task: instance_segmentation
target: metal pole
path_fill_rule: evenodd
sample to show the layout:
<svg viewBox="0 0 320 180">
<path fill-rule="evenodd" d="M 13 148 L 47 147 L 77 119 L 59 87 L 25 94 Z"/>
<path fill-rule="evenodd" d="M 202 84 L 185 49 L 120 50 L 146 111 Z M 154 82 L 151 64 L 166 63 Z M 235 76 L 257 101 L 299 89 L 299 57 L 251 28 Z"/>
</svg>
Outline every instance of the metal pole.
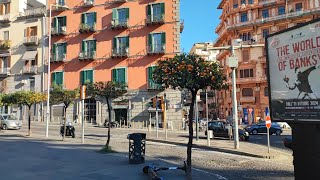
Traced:
<svg viewBox="0 0 320 180">
<path fill-rule="evenodd" d="M 233 129 L 234 135 L 234 147 L 235 149 L 239 149 L 239 142 L 238 125 L 238 113 L 237 106 L 236 89 L 236 75 L 235 68 L 232 68 L 232 99 L 233 109 L 234 127 L 234 131 Z M 234 56 L 234 49 L 232 45 L 232 56 Z"/>
<path fill-rule="evenodd" d="M 270 141 L 269 128 L 267 128 L 267 137 L 268 149 L 268 153 L 270 153 Z"/>
<path fill-rule="evenodd" d="M 210 146 L 210 137 L 208 125 L 209 120 L 208 117 L 208 102 L 207 89 L 206 92 L 206 116 L 207 124 L 206 122 L 207 130 L 207 145 Z"/>
<path fill-rule="evenodd" d="M 159 128 L 158 113 L 158 98 L 156 95 L 156 138 L 160 137 L 159 136 L 158 132 L 159 134 L 158 130 L 159 132 Z"/>
<path fill-rule="evenodd" d="M 200 140 L 199 139 L 199 131 L 198 116 L 198 106 L 197 97 L 196 99 L 196 105 L 195 103 L 196 109 L 195 107 L 196 111 L 196 115 L 195 113 L 196 117 L 196 141 Z"/>
<path fill-rule="evenodd" d="M 51 30 L 49 30 L 48 45 L 48 61 L 47 84 L 47 105 L 46 103 L 47 108 L 46 125 L 46 137 L 48 137 L 49 125 L 50 108 L 49 100 L 50 102 L 50 65 L 51 57 L 50 53 L 51 47 Z M 49 25 L 51 25 L 52 21 L 51 17 L 52 15 L 52 4 L 50 4 L 49 9 Z"/>
<path fill-rule="evenodd" d="M 82 141 L 80 142 L 84 143 L 84 99 L 82 99 L 81 102 L 82 111 L 81 112 L 82 116 L 81 114 L 82 118 Z"/>
</svg>

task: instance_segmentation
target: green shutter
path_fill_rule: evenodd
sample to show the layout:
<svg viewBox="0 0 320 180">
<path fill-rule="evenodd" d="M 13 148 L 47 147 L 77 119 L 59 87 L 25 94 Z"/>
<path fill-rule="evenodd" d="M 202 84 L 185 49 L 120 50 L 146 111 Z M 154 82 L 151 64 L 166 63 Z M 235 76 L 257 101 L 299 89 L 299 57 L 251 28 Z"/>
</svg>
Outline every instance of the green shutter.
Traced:
<svg viewBox="0 0 320 180">
<path fill-rule="evenodd" d="M 162 44 L 166 44 L 166 34 L 164 32 L 161 34 L 161 38 Z"/>
<path fill-rule="evenodd" d="M 95 52 L 96 50 L 96 40 L 93 40 L 93 48 Z"/>
<path fill-rule="evenodd" d="M 87 70 L 86 72 L 85 70 L 85 74 L 86 78 L 85 76 L 85 82 L 84 83 L 88 82 L 89 81 L 91 83 L 93 83 L 93 70 Z"/>
<path fill-rule="evenodd" d="M 161 9 L 161 13 L 164 14 L 165 12 L 165 4 L 164 3 L 160 3 Z"/>
<path fill-rule="evenodd" d="M 129 19 L 129 8 L 126 8 L 126 18 Z"/>
<path fill-rule="evenodd" d="M 148 80 L 149 86 L 153 81 L 152 75 L 154 74 L 152 74 L 153 72 L 153 67 L 148 67 Z"/>
<path fill-rule="evenodd" d="M 113 40 L 113 49 L 116 49 L 117 47 L 117 40 L 116 36 Z"/>
<path fill-rule="evenodd" d="M 113 9 L 112 10 L 112 19 L 114 20 L 118 19 L 117 16 L 118 16 L 117 9 L 115 8 Z"/>
<path fill-rule="evenodd" d="M 63 18 L 63 26 L 66 26 L 67 24 L 67 17 L 65 15 Z"/>
<path fill-rule="evenodd" d="M 56 28 L 57 26 L 57 18 L 55 18 L 57 17 L 53 18 L 53 27 Z"/>
<path fill-rule="evenodd" d="M 152 47 L 152 34 L 149 34 L 148 37 L 148 47 L 150 47 L 151 52 L 153 48 Z"/>
<path fill-rule="evenodd" d="M 117 69 L 113 69 L 112 72 L 112 81 L 117 82 Z"/>
<path fill-rule="evenodd" d="M 82 43 L 82 51 L 80 52 L 85 52 L 85 49 L 86 41 L 83 40 Z"/>
<path fill-rule="evenodd" d="M 62 86 L 63 84 L 63 72 L 57 72 L 56 75 L 56 84 Z"/>
<path fill-rule="evenodd" d="M 67 49 L 67 43 L 63 43 L 63 51 L 66 55 Z"/>
<path fill-rule="evenodd" d="M 54 54 L 55 56 L 56 52 L 56 44 L 53 44 L 52 47 L 52 54 Z"/>
<path fill-rule="evenodd" d="M 52 73 L 52 79 L 51 80 L 52 84 L 56 84 L 56 73 Z"/>
<path fill-rule="evenodd" d="M 129 48 L 129 36 L 127 36 L 126 39 L 126 47 Z"/>
<path fill-rule="evenodd" d="M 85 71 L 81 71 L 80 74 L 80 83 L 83 85 L 85 81 Z"/>
<path fill-rule="evenodd" d="M 97 20 L 97 16 L 96 18 L 97 14 L 96 12 L 93 13 L 94 17 L 94 21 L 96 24 Z"/>
<path fill-rule="evenodd" d="M 125 83 L 126 82 L 125 73 L 125 68 L 121 68 L 119 69 L 118 70 L 118 82 Z"/>
<path fill-rule="evenodd" d="M 148 17 L 151 16 L 151 5 L 147 5 L 147 15 Z"/>
<path fill-rule="evenodd" d="M 85 14 L 81 14 L 81 23 L 85 23 Z"/>
</svg>

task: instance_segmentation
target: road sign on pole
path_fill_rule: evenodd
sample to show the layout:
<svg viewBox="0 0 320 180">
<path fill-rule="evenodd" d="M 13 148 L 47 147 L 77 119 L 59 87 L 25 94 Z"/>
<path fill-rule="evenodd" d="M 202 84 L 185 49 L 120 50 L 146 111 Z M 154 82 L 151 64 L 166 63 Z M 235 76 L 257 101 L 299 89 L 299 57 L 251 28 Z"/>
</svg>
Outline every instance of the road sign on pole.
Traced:
<svg viewBox="0 0 320 180">
<path fill-rule="evenodd" d="M 271 120 L 270 116 L 266 116 L 266 121 L 265 121 L 267 129 L 267 137 L 268 149 L 268 153 L 270 153 L 270 135 L 269 131 L 271 126 Z"/>
</svg>

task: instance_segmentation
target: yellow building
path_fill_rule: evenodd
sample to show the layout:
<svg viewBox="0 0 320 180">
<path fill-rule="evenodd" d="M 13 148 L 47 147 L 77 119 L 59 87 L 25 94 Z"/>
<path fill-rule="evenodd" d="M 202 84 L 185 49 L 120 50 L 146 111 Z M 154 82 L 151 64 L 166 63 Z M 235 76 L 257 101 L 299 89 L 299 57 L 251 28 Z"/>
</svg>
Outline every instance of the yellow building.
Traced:
<svg viewBox="0 0 320 180">
<path fill-rule="evenodd" d="M 229 46 L 235 39 L 242 39 L 242 44 L 247 45 L 254 44 L 256 45 L 265 43 L 265 37 L 269 34 L 312 20 L 320 16 L 320 0 L 229 0 L 222 0 L 217 8 L 222 10 L 222 14 L 220 17 L 220 22 L 215 31 L 219 35 L 213 46 Z M 248 122 L 255 121 L 260 117 L 262 120 L 269 111 L 268 92 L 266 70 L 266 59 L 264 47 L 253 47 L 249 48 L 244 48 L 234 51 L 239 60 L 239 65 L 237 69 L 237 94 L 240 119 Z M 217 56 L 217 60 L 219 60 L 229 78 L 230 89 L 226 91 L 220 91 L 218 95 L 219 117 L 226 118 L 232 115 L 231 84 L 231 69 L 227 67 L 226 63 L 227 59 L 232 53 L 228 50 L 222 50 Z"/>
</svg>

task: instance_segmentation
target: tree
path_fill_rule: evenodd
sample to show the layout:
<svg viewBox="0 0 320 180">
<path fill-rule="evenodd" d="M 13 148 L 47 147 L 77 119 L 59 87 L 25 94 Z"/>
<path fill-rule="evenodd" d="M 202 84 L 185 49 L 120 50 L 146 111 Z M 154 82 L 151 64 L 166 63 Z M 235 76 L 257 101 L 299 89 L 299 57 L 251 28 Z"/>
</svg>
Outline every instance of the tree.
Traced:
<svg viewBox="0 0 320 180">
<path fill-rule="evenodd" d="M 87 91 L 88 95 L 94 98 L 99 98 L 105 100 L 107 104 L 108 108 L 108 116 L 109 114 L 108 123 L 108 137 L 105 147 L 106 150 L 110 149 L 109 142 L 110 144 L 110 137 L 112 113 L 111 114 L 112 108 L 112 100 L 123 95 L 127 92 L 126 87 L 127 87 L 126 84 L 122 83 L 121 83 L 110 81 L 106 82 L 97 82 L 93 84 L 87 84 L 87 88 L 86 93 Z"/>
<path fill-rule="evenodd" d="M 214 62 L 207 61 L 197 55 L 193 54 L 181 54 L 169 59 L 159 61 L 157 66 L 153 72 L 153 78 L 156 83 L 161 84 L 166 88 L 170 88 L 184 90 L 188 90 L 191 94 L 191 103 L 189 113 L 190 114 L 188 122 L 189 128 L 189 139 L 187 149 L 187 173 L 188 179 L 192 179 L 191 169 L 192 165 L 191 163 L 191 159 L 193 140 L 193 121 L 194 105 L 197 93 L 201 89 L 203 89 L 209 86 L 214 90 L 218 90 L 227 87 L 225 83 L 227 79 L 224 74 L 222 69 L 218 63 Z"/>
<path fill-rule="evenodd" d="M 79 97 L 79 89 L 70 90 L 64 89 L 61 86 L 53 85 L 53 87 L 50 92 L 50 104 L 52 105 L 62 103 L 64 104 L 64 110 L 63 108 L 64 114 L 64 129 L 63 140 L 65 139 L 66 129 L 66 111 L 69 106 Z"/>
<path fill-rule="evenodd" d="M 46 96 L 45 94 L 31 91 L 18 91 L 16 92 L 4 95 L 2 98 L 2 100 L 3 104 L 7 105 L 18 104 L 19 106 L 23 106 L 24 105 L 28 107 L 28 136 L 31 136 L 31 112 L 30 110 L 32 105 L 42 102 L 46 100 Z"/>
</svg>

